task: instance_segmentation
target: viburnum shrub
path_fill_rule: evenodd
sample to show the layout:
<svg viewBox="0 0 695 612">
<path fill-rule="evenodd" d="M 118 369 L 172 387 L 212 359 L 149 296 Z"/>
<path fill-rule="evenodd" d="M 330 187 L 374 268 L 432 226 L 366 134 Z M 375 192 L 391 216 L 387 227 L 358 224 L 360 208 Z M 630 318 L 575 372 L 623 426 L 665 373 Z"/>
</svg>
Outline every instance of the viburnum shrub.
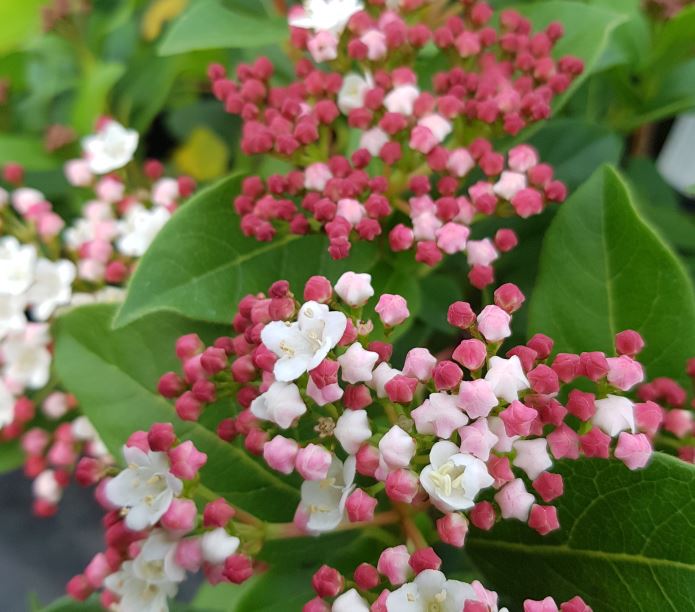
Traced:
<svg viewBox="0 0 695 612">
<path fill-rule="evenodd" d="M 651 427 L 641 408 L 625 395 L 644 379 L 642 366 L 634 358 L 644 344 L 636 332 L 623 332 L 616 337 L 617 357 L 598 352 L 551 354 L 554 340 L 542 334 L 497 355 L 525 296 L 511 283 L 496 289 L 493 303 L 476 314 L 467 302 L 451 303 L 446 317 L 462 339 L 445 355 L 435 356 L 425 347 L 411 347 L 401 365 L 392 363 L 392 343 L 371 339 L 377 316 L 389 337 L 409 317 L 408 303 L 401 295 L 381 294 L 372 314 L 364 306 L 374 294 L 370 274 L 346 272 L 334 284 L 321 275 L 309 278 L 298 300 L 286 281 L 275 281 L 266 294 L 245 296 L 233 318 L 234 336 L 221 336 L 207 347 L 195 333 L 179 337 L 175 349 L 183 371 L 163 374 L 157 387 L 183 421 L 197 421 L 211 404 L 223 401 L 229 413 L 217 424 L 217 435 L 229 444 L 240 437 L 247 453 L 261 457 L 269 468 L 285 475 L 296 472 L 301 479 L 301 499 L 292 524 L 268 524 L 229 505 L 223 498 L 207 501 L 201 521 L 195 504 L 197 471 L 207 459 L 190 441 L 179 441 L 170 423 L 157 423 L 147 432 L 134 432 L 123 451 L 128 468 L 116 474 L 86 458 L 77 469 L 99 483 L 98 498 L 107 510 L 107 552 L 96 556 L 84 574 L 72 579 L 68 592 L 81 599 L 102 586 L 104 604 L 120 599 L 125 609 L 144 607 L 174 595 L 187 570 L 202 569 L 210 582 L 247 580 L 259 566 L 252 559 L 266 540 L 391 524 L 404 543 L 383 550 L 376 565 L 361 564 L 350 582 L 328 565 L 319 569 L 311 581 L 318 597 L 305 605 L 304 610 L 408 610 L 414 600 L 426 611 L 436 602 L 450 610 L 497 610 L 496 595 L 478 585 L 448 579 L 439 571 L 442 561 L 431 547 L 436 540 L 461 549 L 469 529 L 490 530 L 498 520 L 520 520 L 543 536 L 560 527 L 555 502 L 571 484 L 552 471 L 554 459 L 616 458 L 633 470 L 645 467 L 653 449 L 641 427 Z M 430 515 L 437 528 L 428 538 L 417 525 L 419 514 Z M 558 609 L 549 601 L 525 603 L 526 611 Z M 562 605 L 562 610 L 589 610 L 579 597 Z M 579 380 L 591 392 L 572 387 Z"/>
<path fill-rule="evenodd" d="M 526 126 L 550 116 L 553 97 L 565 91 L 583 68 L 582 62 L 570 55 L 554 61 L 551 52 L 564 30 L 556 21 L 540 32 L 532 32 L 530 22 L 513 10 L 501 11 L 497 27 L 491 26 L 493 12 L 485 2 L 461 2 L 451 6 L 440 3 L 327 2 L 314 0 L 290 9 L 289 20 L 297 80 L 282 86 L 273 85 L 274 66 L 266 56 L 237 67 L 235 79 L 226 78 L 223 66 L 213 65 L 209 70 L 214 95 L 224 103 L 226 111 L 242 117 L 241 149 L 247 155 L 273 155 L 294 167 L 289 173 L 247 177 L 234 203 L 244 233 L 262 241 L 272 241 L 277 234 L 323 232 L 329 237 L 329 254 L 335 259 L 346 258 L 354 241 L 384 239 L 391 251 L 415 250 L 415 259 L 433 267 L 446 254 L 466 252 L 472 285 L 481 288 L 494 282 L 492 262 L 518 244 L 515 233 L 508 228 L 481 240 L 469 240 L 472 225 L 489 216 L 526 218 L 541 213 L 548 204 L 565 200 L 566 186 L 554 178 L 552 166 L 542 163 L 535 149 L 522 143 L 505 153 L 496 151 L 490 139 L 506 134 L 515 135 Z M 428 83 L 418 76 L 418 63 L 438 51 L 446 62 Z"/>
<path fill-rule="evenodd" d="M 18 163 L 5 165 L 2 176 L 9 189 L 0 188 L 0 406 L 0 440 L 6 443 L 21 437 L 26 475 L 34 479 L 35 513 L 43 517 L 53 514 L 81 454 L 104 466 L 114 462 L 86 417 L 80 416 L 74 396 L 64 393 L 60 381 L 51 376 L 52 340 L 49 324 L 61 310 L 89 303 L 121 302 L 128 279 L 140 257 L 181 203 L 195 190 L 195 182 L 185 175 L 177 179 L 164 176 L 164 166 L 156 160 L 149 160 L 139 169 L 131 161 L 138 142 L 138 134 L 105 117 L 98 124 L 96 133 L 83 139 L 83 157 L 66 162 L 64 169 L 66 180 L 78 190 L 84 205 L 79 216 L 66 222 L 43 193 L 25 184 L 24 170 Z M 130 174 L 120 169 L 130 163 Z"/>
</svg>

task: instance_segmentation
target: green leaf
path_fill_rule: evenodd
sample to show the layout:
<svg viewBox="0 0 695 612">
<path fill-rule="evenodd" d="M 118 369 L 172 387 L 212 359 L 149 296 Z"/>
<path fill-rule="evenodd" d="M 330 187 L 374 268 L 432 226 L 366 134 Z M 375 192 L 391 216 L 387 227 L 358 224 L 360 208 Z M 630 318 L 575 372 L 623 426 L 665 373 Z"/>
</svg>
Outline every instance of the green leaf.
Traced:
<svg viewBox="0 0 695 612">
<path fill-rule="evenodd" d="M 53 158 L 45 151 L 41 139 L 37 137 L 20 135 L 0 134 L 0 165 L 10 162 L 14 162 L 22 164 L 27 170 L 48 170 L 57 166 L 57 160 Z"/>
<path fill-rule="evenodd" d="M 0 446 L 0 474 L 18 469 L 23 465 L 24 459 L 24 454 L 18 440 L 13 440 L 1 443 Z"/>
<path fill-rule="evenodd" d="M 556 351 L 574 351 L 601 350 L 612 353 L 615 333 L 625 329 L 634 329 L 642 334 L 647 345 L 640 357 L 650 377 L 669 376 L 684 379 L 684 365 L 695 347 L 695 299 L 692 286 L 682 265 L 671 251 L 637 213 L 627 186 L 615 169 L 604 167 L 596 172 L 561 208 L 545 237 L 538 279 L 531 301 L 529 333 L 542 332 L 554 337 Z"/>
<path fill-rule="evenodd" d="M 89 133 L 93 130 L 95 122 L 99 116 L 105 114 L 107 108 L 106 104 L 109 93 L 126 69 L 125 65 L 118 63 L 106 63 L 96 62 L 87 69 L 86 73 L 80 81 L 73 110 L 73 125 L 79 133 Z"/>
<path fill-rule="evenodd" d="M 219 327 L 197 325 L 173 314 L 161 313 L 116 331 L 111 331 L 110 326 L 115 309 L 113 305 L 95 305 L 76 309 L 59 318 L 54 327 L 56 371 L 68 390 L 76 395 L 81 407 L 116 457 L 120 457 L 120 447 L 132 432 L 148 428 L 154 422 L 169 421 L 173 423 L 180 438 L 192 440 L 198 448 L 208 454 L 208 462 L 201 472 L 201 479 L 204 486 L 242 508 L 266 520 L 282 521 L 291 519 L 298 500 L 298 491 L 285 480 L 266 470 L 239 446 L 222 441 L 216 434 L 199 423 L 183 422 L 177 418 L 172 404 L 157 394 L 155 385 L 163 373 L 177 367 L 173 349 L 177 336 L 194 331 L 209 339 L 225 332 Z"/>
<path fill-rule="evenodd" d="M 652 51 L 642 68 L 645 73 L 652 73 L 685 58 L 690 57 L 695 49 L 695 38 L 692 34 L 695 30 L 695 6 L 689 6 L 680 11 L 675 17 L 667 21 L 655 34 Z"/>
<path fill-rule="evenodd" d="M 103 610 L 103 608 L 96 597 L 94 596 L 83 602 L 79 602 L 70 597 L 65 596 L 56 600 L 47 606 L 43 607 L 37 608 L 41 612 L 99 612 Z"/>
<path fill-rule="evenodd" d="M 172 24 L 159 48 L 160 55 L 170 55 L 205 49 L 228 48 L 253 48 L 265 45 L 282 43 L 288 36 L 288 29 L 284 20 L 253 16 L 238 9 L 233 9 L 222 6 L 218 0 L 196 0 L 187 11 Z"/>
<path fill-rule="evenodd" d="M 546 27 L 552 22 L 561 22 L 565 30 L 565 34 L 558 42 L 553 52 L 554 56 L 573 55 L 582 59 L 585 67 L 584 71 L 565 92 L 556 98 L 553 105 L 555 111 L 562 107 L 594 70 L 600 67 L 599 62 L 609 43 L 612 31 L 627 19 L 625 14 L 578 2 L 555 0 L 551 1 L 520 5 L 515 8 L 532 21 L 535 31 Z"/>
<path fill-rule="evenodd" d="M 475 529 L 467 539 L 466 550 L 486 577 L 487 585 L 511 596 L 517 605 L 525 598 L 540 599 L 551 594 L 559 603 L 579 594 L 595 610 L 629 610 L 633 612 L 685 612 L 695 610 L 695 549 L 691 544 L 695 535 L 695 523 L 691 520 L 695 509 L 695 466 L 656 452 L 648 469 L 631 472 L 619 461 L 594 460 L 564 461 L 556 466 L 565 479 L 566 491 L 558 503 L 561 530 L 542 537 L 520 522 L 503 520 L 488 534 Z"/>
<path fill-rule="evenodd" d="M 571 192 L 576 188 L 601 165 L 605 163 L 618 164 L 622 156 L 624 145 L 622 137 L 604 126 L 573 118 L 561 118 L 550 120 L 530 139 L 530 143 L 537 148 L 543 161 L 552 165 L 557 178 L 565 182 Z"/>
<path fill-rule="evenodd" d="M 41 6 L 47 3 L 47 0 L 27 0 L 19 2 L 10 1 L 0 3 L 0 53 L 4 54 L 11 50 L 20 46 L 34 33 L 38 33 L 40 26 Z"/>
<path fill-rule="evenodd" d="M 203 191 L 183 207 L 163 229 L 140 262 L 131 282 L 127 298 L 115 321 L 117 328 L 158 310 L 169 310 L 190 318 L 219 323 L 230 323 L 234 306 L 243 295 L 265 290 L 277 279 L 287 279 L 300 294 L 304 282 L 313 274 L 324 274 L 333 280 L 346 269 L 366 271 L 376 263 L 376 246 L 363 242 L 355 246 L 348 259 L 334 262 L 328 253 L 326 238 L 318 235 L 301 237 L 290 235 L 265 243 L 243 236 L 239 224 L 239 218 L 233 210 L 232 199 L 239 193 L 240 177 L 232 176 Z"/>
</svg>

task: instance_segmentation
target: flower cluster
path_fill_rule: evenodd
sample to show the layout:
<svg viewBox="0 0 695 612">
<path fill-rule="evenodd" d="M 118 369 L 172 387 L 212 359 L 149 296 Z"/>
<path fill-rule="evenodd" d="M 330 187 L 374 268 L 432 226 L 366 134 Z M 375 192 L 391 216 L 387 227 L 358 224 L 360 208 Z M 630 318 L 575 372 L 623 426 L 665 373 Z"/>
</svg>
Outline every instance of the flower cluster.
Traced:
<svg viewBox="0 0 695 612">
<path fill-rule="evenodd" d="M 127 467 L 114 475 L 98 468 L 88 459 L 81 459 L 78 470 L 98 483 L 97 498 L 107 511 L 104 521 L 106 550 L 95 555 L 82 574 L 74 577 L 68 584 L 68 593 L 79 600 L 87 599 L 94 591 L 102 590 L 101 602 L 108 609 L 118 601 L 118 610 L 167 610 L 167 599 L 174 596 L 188 573 L 202 570 L 213 585 L 221 581 L 242 582 L 251 576 L 253 569 L 251 559 L 243 553 L 244 545 L 238 536 L 241 528 L 235 510 L 221 498 L 208 503 L 201 514 L 188 492 L 195 484 L 199 470 L 208 458 L 189 441 L 178 440 L 170 423 L 155 424 L 147 431 L 134 432 L 123 448 L 123 457 Z"/>
<path fill-rule="evenodd" d="M 517 238 L 507 229 L 495 248 L 491 241 L 467 243 L 471 223 L 490 215 L 526 217 L 540 213 L 548 203 L 564 201 L 566 186 L 553 178 L 553 170 L 528 146 L 514 147 L 507 156 L 494 150 L 491 139 L 504 133 L 515 134 L 527 124 L 548 117 L 553 96 L 565 90 L 583 67 L 574 57 L 552 60 L 550 53 L 563 28 L 555 23 L 542 32 L 531 34 L 529 22 L 514 11 L 502 11 L 499 31 L 487 25 L 493 12 L 482 2 L 463 2 L 447 14 L 439 4 L 422 2 L 372 3 L 365 8 L 360 2 L 310 0 L 290 12 L 292 42 L 297 49 L 308 50 L 316 62 L 329 62 L 330 71 L 321 70 L 304 57 L 296 62 L 297 81 L 283 87 L 271 84 L 274 69 L 267 57 L 237 68 L 237 80 L 228 79 L 222 66 L 214 65 L 209 70 L 215 96 L 243 120 L 241 149 L 247 154 L 271 154 L 288 162 L 296 168 L 284 176 L 250 177 L 235 202 L 244 233 L 260 240 L 271 240 L 279 231 L 300 234 L 320 230 L 328 235 L 332 258 L 347 257 L 352 240 L 372 240 L 386 234 L 392 251 L 415 249 L 417 260 L 433 266 L 446 254 L 467 251 L 476 287 L 492 283 L 490 263 L 503 251 L 514 247 Z M 430 44 L 443 53 L 451 68 L 432 75 L 431 91 L 418 85 L 428 79 L 417 72 Z"/>
<path fill-rule="evenodd" d="M 486 589 L 478 580 L 470 583 L 448 578 L 440 569 L 442 561 L 431 547 L 421 548 L 411 554 L 404 544 L 383 550 L 376 566 L 364 562 L 355 569 L 351 579 L 347 579 L 337 570 L 324 564 L 312 577 L 312 585 L 317 595 L 303 607 L 303 612 L 427 612 L 434 610 L 450 612 L 507 612 L 507 608 L 498 608 L 498 594 Z M 550 596 L 541 601 L 528 600 L 524 601 L 524 612 L 591 612 L 591 608 L 578 596 L 558 606 Z M 332 599 L 332 604 L 327 603 L 327 599 Z"/>
<path fill-rule="evenodd" d="M 652 440 L 654 445 L 669 451 L 675 450 L 681 459 L 695 464 L 695 421 L 693 409 L 695 409 L 695 397 L 688 398 L 688 392 L 675 380 L 660 376 L 638 387 L 637 396 L 642 402 L 635 404 L 636 424 Z M 693 389 L 695 389 L 695 357 L 687 362 L 686 371 L 693 382 Z"/>
<path fill-rule="evenodd" d="M 511 315 L 525 299 L 515 285 L 502 285 L 494 294 L 495 302 L 476 315 L 465 301 L 450 306 L 447 319 L 464 336 L 447 358 L 435 357 L 424 346 L 410 349 L 400 370 L 391 363 L 392 344 L 370 338 L 375 322 L 361 319 L 374 292 L 369 274 L 345 273 L 333 287 L 325 277 L 312 277 L 304 287 L 304 303 L 298 302 L 285 281 L 275 282 L 267 294 L 242 298 L 232 324 L 238 336 L 219 338 L 207 348 L 196 335 L 182 336 L 175 347 L 183 367 L 183 377 L 171 371 L 160 378 L 159 389 L 163 396 L 176 399 L 175 408 L 181 419 L 197 420 L 207 404 L 231 396 L 241 410 L 218 423 L 218 434 L 227 441 L 242 435 L 247 451 L 263 456 L 269 467 L 285 475 L 296 471 L 304 480 L 294 524 L 308 534 L 330 531 L 345 523 L 371 521 L 382 494 L 392 503 L 439 510 L 438 531 L 442 541 L 462 547 L 469 522 L 481 529 L 491 529 L 498 518 L 522 520 L 543 535 L 559 527 L 556 507 L 549 504 L 563 493 L 563 477 L 550 471 L 554 459 L 615 456 L 633 470 L 645 466 L 653 450 L 646 435 L 637 431 L 634 404 L 623 394 L 643 380 L 642 367 L 629 353 L 610 358 L 600 352 L 576 354 L 560 353 L 551 359 L 553 340 L 540 334 L 498 356 L 503 341 L 510 336 Z M 387 331 L 402 324 L 409 316 L 407 301 L 399 295 L 381 294 L 374 309 Z M 594 393 L 568 388 L 579 377 L 595 387 Z"/>
</svg>

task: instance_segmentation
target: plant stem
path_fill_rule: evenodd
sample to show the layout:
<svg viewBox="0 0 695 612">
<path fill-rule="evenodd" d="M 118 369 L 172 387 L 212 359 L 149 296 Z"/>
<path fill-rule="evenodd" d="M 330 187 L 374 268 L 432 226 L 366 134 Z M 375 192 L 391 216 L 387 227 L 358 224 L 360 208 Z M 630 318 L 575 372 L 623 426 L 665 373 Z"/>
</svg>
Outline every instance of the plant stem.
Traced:
<svg viewBox="0 0 695 612">
<path fill-rule="evenodd" d="M 401 517 L 397 511 L 389 511 L 377 514 L 371 521 L 350 523 L 346 523 L 337 527 L 333 532 L 348 531 L 373 526 L 378 526 L 398 523 Z M 298 528 L 292 523 L 268 523 L 265 527 L 266 540 L 271 540 L 288 539 L 307 536 L 307 533 Z"/>
</svg>

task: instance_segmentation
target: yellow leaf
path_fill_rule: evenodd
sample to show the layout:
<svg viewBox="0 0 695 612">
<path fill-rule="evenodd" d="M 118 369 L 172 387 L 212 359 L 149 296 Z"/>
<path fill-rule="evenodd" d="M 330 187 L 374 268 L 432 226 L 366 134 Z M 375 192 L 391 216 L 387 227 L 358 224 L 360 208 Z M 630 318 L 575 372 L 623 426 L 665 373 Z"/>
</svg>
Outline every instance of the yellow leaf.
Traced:
<svg viewBox="0 0 695 612">
<path fill-rule="evenodd" d="M 213 132 L 209 129 L 204 127 L 196 127 L 190 134 L 188 140 L 175 151 L 173 157 L 174 162 L 181 173 L 187 174 L 200 181 L 207 181 L 218 177 L 224 174 L 227 168 L 229 157 L 229 152 L 224 142 Z"/>
<path fill-rule="evenodd" d="M 153 0 L 143 17 L 142 24 L 142 34 L 144 39 L 148 41 L 156 39 L 159 35 L 165 23 L 171 20 L 182 12 L 188 3 L 188 0 Z"/>
</svg>

